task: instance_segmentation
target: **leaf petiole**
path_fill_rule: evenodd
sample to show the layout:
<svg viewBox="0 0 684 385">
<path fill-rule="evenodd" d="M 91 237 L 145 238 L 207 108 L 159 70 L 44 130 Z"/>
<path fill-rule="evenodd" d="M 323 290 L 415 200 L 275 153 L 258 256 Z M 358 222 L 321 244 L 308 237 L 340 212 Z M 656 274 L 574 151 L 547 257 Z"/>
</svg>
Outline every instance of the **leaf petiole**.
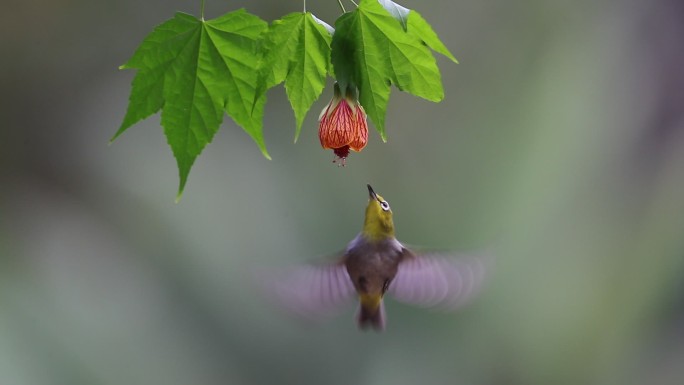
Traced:
<svg viewBox="0 0 684 385">
<path fill-rule="evenodd" d="M 343 5 L 341 0 L 338 0 L 338 3 L 341 8 L 343 13 L 346 13 L 346 11 Z"/>
</svg>

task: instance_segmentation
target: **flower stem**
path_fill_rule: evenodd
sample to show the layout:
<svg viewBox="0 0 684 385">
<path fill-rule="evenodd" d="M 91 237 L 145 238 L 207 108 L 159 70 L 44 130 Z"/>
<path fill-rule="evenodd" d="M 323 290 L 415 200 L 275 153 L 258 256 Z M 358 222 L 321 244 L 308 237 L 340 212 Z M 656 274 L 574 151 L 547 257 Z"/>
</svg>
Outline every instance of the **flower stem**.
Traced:
<svg viewBox="0 0 684 385">
<path fill-rule="evenodd" d="M 346 13 L 346 11 L 343 5 L 341 0 L 338 0 L 338 3 L 341 8 L 343 13 Z"/>
</svg>

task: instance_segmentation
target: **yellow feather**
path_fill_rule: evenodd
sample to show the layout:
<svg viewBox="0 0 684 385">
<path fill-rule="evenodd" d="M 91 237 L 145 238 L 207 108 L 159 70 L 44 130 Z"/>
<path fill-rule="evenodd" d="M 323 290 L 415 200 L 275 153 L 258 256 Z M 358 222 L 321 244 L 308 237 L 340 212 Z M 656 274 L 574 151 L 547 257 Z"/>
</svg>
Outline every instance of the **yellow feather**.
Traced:
<svg viewBox="0 0 684 385">
<path fill-rule="evenodd" d="M 361 306 L 367 309 L 377 309 L 380 305 L 380 303 L 382 299 L 382 295 L 378 294 L 373 294 L 363 293 L 359 295 L 360 299 Z"/>
<path fill-rule="evenodd" d="M 380 240 L 395 237 L 394 227 L 391 210 L 383 210 L 379 202 L 384 200 L 381 196 L 377 195 L 377 199 L 370 199 L 366 211 L 364 225 L 362 233 L 367 239 L 374 240 Z"/>
</svg>

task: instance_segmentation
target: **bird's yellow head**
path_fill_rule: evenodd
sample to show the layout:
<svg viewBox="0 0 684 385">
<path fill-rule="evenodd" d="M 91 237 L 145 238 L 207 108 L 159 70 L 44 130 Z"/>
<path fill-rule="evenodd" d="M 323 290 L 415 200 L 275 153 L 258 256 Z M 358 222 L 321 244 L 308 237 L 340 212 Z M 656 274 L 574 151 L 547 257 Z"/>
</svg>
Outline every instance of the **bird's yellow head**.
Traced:
<svg viewBox="0 0 684 385">
<path fill-rule="evenodd" d="M 369 193 L 369 202 L 366 209 L 364 226 L 362 232 L 365 237 L 371 240 L 380 240 L 394 237 L 395 235 L 392 212 L 387 201 L 379 195 L 375 193 L 370 185 L 367 185 Z"/>
</svg>

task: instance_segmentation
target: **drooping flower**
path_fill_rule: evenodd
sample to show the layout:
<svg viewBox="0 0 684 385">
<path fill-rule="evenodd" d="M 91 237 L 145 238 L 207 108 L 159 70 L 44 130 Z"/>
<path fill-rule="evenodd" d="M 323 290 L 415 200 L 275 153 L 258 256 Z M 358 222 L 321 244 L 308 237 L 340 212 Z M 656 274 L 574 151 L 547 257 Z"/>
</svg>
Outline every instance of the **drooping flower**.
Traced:
<svg viewBox="0 0 684 385">
<path fill-rule="evenodd" d="M 363 108 L 359 103 L 354 90 L 348 89 L 345 96 L 343 98 L 338 83 L 334 84 L 334 95 L 327 107 L 323 109 L 319 117 L 319 137 L 321 145 L 324 149 L 332 149 L 336 157 L 335 162 L 340 161 L 340 165 L 344 166 L 350 150 L 357 152 L 361 151 L 366 146 L 368 139 L 368 131 L 367 116 Z"/>
</svg>

